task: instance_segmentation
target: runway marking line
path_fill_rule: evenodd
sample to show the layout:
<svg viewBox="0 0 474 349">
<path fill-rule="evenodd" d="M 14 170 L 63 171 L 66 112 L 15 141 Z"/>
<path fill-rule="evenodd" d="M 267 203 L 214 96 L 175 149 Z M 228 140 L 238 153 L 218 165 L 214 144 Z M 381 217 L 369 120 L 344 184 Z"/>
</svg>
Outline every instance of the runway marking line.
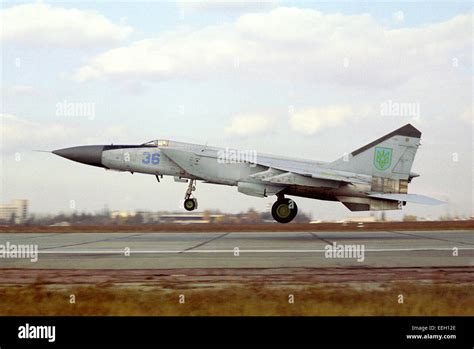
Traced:
<svg viewBox="0 0 474 349">
<path fill-rule="evenodd" d="M 321 237 L 315 233 L 313 232 L 309 232 L 310 235 L 328 244 L 332 245 L 333 241 L 330 241 L 326 239 Z"/>
<path fill-rule="evenodd" d="M 440 238 L 433 237 L 431 236 L 427 236 L 415 234 L 412 232 L 408 232 L 392 231 L 388 231 L 386 232 L 397 234 L 399 234 L 403 236 L 408 236 L 425 239 L 429 239 L 434 240 L 447 242 L 459 244 L 468 245 L 474 245 L 473 243 L 464 242 L 460 241 L 459 242 L 457 241 Z"/>
<path fill-rule="evenodd" d="M 129 249 L 126 253 L 135 254 L 171 254 L 194 253 L 234 253 L 235 249 L 207 250 L 135 250 Z M 50 250 L 38 250 L 39 254 L 125 254 L 125 249 L 120 250 L 56 250 L 58 251 Z M 279 249 L 239 249 L 239 253 L 323 253 L 327 251 L 324 249 L 314 249 L 306 250 L 298 249 L 294 250 L 286 249 L 287 250 Z M 454 247 L 446 247 L 442 248 L 432 247 L 427 248 L 404 248 L 382 249 L 365 249 L 364 252 L 386 252 L 419 251 L 452 251 Z M 474 248 L 464 247 L 458 247 L 458 251 L 469 251 L 474 250 Z"/>
<path fill-rule="evenodd" d="M 66 247 L 83 245 L 95 243 L 99 242 L 103 242 L 116 240 L 120 240 L 120 239 L 132 237 L 137 236 L 143 235 L 146 233 L 134 233 L 134 234 L 122 236 L 106 238 L 106 239 L 93 240 L 91 241 L 80 242 L 72 244 L 68 244 L 60 246 L 54 247 L 49 247 L 44 249 L 52 249 L 60 247 Z"/>
<path fill-rule="evenodd" d="M 185 249 L 179 252 L 180 253 L 185 253 L 195 249 L 209 243 L 221 238 L 222 238 L 230 234 L 230 232 L 222 234 L 221 234 L 208 240 L 207 240 L 196 245 Z"/>
</svg>

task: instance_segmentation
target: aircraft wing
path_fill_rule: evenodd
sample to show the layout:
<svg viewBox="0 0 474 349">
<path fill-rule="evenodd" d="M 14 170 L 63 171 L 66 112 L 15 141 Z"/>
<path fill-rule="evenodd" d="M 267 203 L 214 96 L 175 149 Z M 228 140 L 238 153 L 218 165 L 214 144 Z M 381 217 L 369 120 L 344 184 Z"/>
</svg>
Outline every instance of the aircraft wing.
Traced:
<svg viewBox="0 0 474 349">
<path fill-rule="evenodd" d="M 348 172 L 322 168 L 310 163 L 303 163 L 296 161 L 275 159 L 262 156 L 257 158 L 256 164 L 265 168 L 264 170 L 253 174 L 249 177 L 269 183 L 283 186 L 292 185 L 298 185 L 320 187 L 337 188 L 344 184 L 359 183 L 365 184 L 370 183 L 370 176 L 356 174 Z M 161 151 L 177 164 L 189 173 L 197 177 L 205 178 L 205 174 L 200 172 L 199 167 L 194 165 L 202 157 L 217 158 L 216 152 L 192 152 L 180 149 L 172 148 L 162 148 Z M 253 165 L 255 163 L 248 163 Z"/>
<path fill-rule="evenodd" d="M 159 150 L 163 153 L 180 167 L 188 173 L 197 178 L 204 179 L 202 175 L 202 170 L 197 166 L 199 163 L 200 155 L 193 152 L 187 151 L 182 149 L 174 148 L 162 148 Z"/>
<path fill-rule="evenodd" d="M 270 168 L 305 177 L 326 181 L 330 181 L 343 183 L 364 184 L 370 183 L 370 176 L 360 175 L 354 173 L 322 168 L 315 168 L 315 166 L 305 166 L 295 161 L 281 161 L 263 158 L 264 159 L 257 159 L 257 164 Z"/>
<path fill-rule="evenodd" d="M 397 201 L 402 201 L 428 205 L 436 205 L 445 204 L 445 202 L 426 196 L 417 194 L 395 194 L 397 193 L 389 194 L 377 193 L 375 194 L 370 194 L 367 196 L 381 199 Z"/>
</svg>

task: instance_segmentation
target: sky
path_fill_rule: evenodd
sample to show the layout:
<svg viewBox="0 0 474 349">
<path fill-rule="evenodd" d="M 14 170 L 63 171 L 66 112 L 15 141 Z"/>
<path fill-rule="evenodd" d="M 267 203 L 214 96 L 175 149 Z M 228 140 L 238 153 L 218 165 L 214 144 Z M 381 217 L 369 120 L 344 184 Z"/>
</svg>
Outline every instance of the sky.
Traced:
<svg viewBox="0 0 474 349">
<path fill-rule="evenodd" d="M 406 205 L 402 213 L 434 218 L 447 214 L 468 216 L 473 214 L 473 60 L 472 3 L 451 1 L 419 2 L 280 2 L 219 1 L 181 2 L 107 2 L 103 1 L 45 2 L 2 2 L 0 11 L 1 83 L 0 125 L 1 129 L 0 202 L 20 198 L 29 199 L 31 212 L 93 212 L 107 207 L 112 210 L 178 210 L 187 185 L 168 178 L 158 184 L 153 176 L 108 171 L 71 162 L 48 153 L 34 152 L 88 144 L 138 144 L 157 138 L 253 150 L 259 152 L 324 161 L 332 161 L 407 123 L 411 123 L 424 134 L 412 170 L 422 175 L 410 183 L 409 192 L 433 196 L 448 203 L 441 206 Z M 196 192 L 200 209 L 219 209 L 226 212 L 240 212 L 248 209 L 267 210 L 275 198 L 258 199 L 238 193 L 236 187 L 225 187 L 199 183 Z M 299 209 L 310 214 L 313 219 L 338 219 L 350 216 L 365 216 L 369 213 L 351 213 L 340 203 L 297 198 Z M 400 218 L 401 212 L 390 212 L 387 217 Z"/>
</svg>

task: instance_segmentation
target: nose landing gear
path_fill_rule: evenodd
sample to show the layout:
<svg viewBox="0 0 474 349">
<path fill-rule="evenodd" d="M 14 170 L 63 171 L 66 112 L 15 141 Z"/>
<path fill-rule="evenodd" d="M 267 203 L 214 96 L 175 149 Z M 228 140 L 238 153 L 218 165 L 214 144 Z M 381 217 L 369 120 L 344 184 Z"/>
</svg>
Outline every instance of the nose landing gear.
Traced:
<svg viewBox="0 0 474 349">
<path fill-rule="evenodd" d="M 288 223 L 292 221 L 296 217 L 298 210 L 296 203 L 292 200 L 284 197 L 279 197 L 277 201 L 273 204 L 272 209 L 272 215 L 275 220 L 280 223 Z"/>
<path fill-rule="evenodd" d="M 192 192 L 196 190 L 195 183 L 196 185 L 196 180 L 194 179 L 190 179 L 189 182 L 188 188 L 186 192 L 184 202 L 184 206 L 185 210 L 190 211 L 197 209 L 198 205 L 197 199 L 195 198 L 191 198 L 192 194 Z"/>
</svg>

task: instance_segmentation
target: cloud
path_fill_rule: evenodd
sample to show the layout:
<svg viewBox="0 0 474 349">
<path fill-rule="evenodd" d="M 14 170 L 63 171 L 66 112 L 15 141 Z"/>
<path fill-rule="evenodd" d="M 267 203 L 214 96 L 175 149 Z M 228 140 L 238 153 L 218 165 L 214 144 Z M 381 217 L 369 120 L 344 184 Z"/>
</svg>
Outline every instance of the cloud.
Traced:
<svg viewBox="0 0 474 349">
<path fill-rule="evenodd" d="M 298 110 L 291 114 L 289 120 L 289 125 L 293 131 L 307 135 L 312 135 L 326 128 L 338 126 L 346 122 L 349 118 L 354 117 L 354 113 L 351 107 L 347 106 L 328 106 L 326 107 L 311 107 Z"/>
<path fill-rule="evenodd" d="M 393 19 L 397 22 L 403 22 L 404 20 L 404 12 L 400 10 L 398 11 L 397 11 L 392 15 Z"/>
<path fill-rule="evenodd" d="M 18 117 L 17 115 L 5 113 L 0 113 L 0 143 L 2 152 L 7 153 L 35 150 L 49 150 L 71 146 L 91 144 L 105 144 L 113 142 L 129 142 L 133 143 L 134 135 L 128 128 L 120 124 L 99 129 L 95 128 L 90 122 L 82 125 L 53 122 L 37 122 Z"/>
<path fill-rule="evenodd" d="M 473 115 L 472 106 L 469 106 L 461 113 L 460 118 L 462 121 L 470 123 L 474 123 L 474 119 Z"/>
<path fill-rule="evenodd" d="M 11 97 L 28 96 L 32 96 L 39 95 L 40 91 L 36 88 L 32 86 L 26 85 L 15 85 L 13 86 L 0 88 L 0 96 L 3 97 Z"/>
<path fill-rule="evenodd" d="M 187 0 L 183 1 L 179 0 L 177 3 L 178 8 L 182 11 L 199 11 L 222 12 L 231 12 L 233 13 L 254 11 L 259 10 L 271 8 L 277 6 L 278 1 L 276 0 L 254 1 L 256 0 Z"/>
<path fill-rule="evenodd" d="M 127 38 L 132 31 L 131 27 L 120 24 L 116 24 L 97 12 L 81 10 L 73 8 L 69 9 L 50 5 L 38 2 L 40 3 L 16 5 L 0 11 L 0 20 L 2 24 L 2 29 L 0 36 L 2 42 L 34 47 L 41 46 L 51 46 L 68 48 L 87 47 L 115 44 Z"/>
<path fill-rule="evenodd" d="M 472 19 L 470 15 L 460 15 L 444 22 L 417 27 L 391 29 L 378 22 L 369 14 L 354 15 L 324 14 L 315 10 L 280 7 L 269 11 L 242 15 L 232 23 L 204 27 L 200 30 L 180 29 L 159 34 L 155 37 L 134 42 L 130 45 L 110 50 L 96 56 L 75 72 L 76 79 L 80 81 L 102 79 L 120 82 L 133 80 L 150 81 L 159 81 L 171 79 L 207 79 L 221 76 L 256 79 L 289 79 L 318 84 L 323 83 L 347 86 L 386 87 L 402 85 L 408 81 L 428 74 L 434 81 L 449 72 L 448 66 L 454 56 L 461 61 L 470 61 Z"/>
<path fill-rule="evenodd" d="M 243 114 L 236 115 L 232 120 L 231 125 L 224 130 L 228 134 L 240 136 L 261 134 L 267 132 L 271 131 L 273 124 L 273 120 L 270 116 L 254 113 L 247 113 Z"/>
<path fill-rule="evenodd" d="M 25 148 L 31 150 L 51 144 L 51 140 L 60 140 L 67 141 L 73 134 L 73 130 L 67 128 L 63 125 L 55 123 L 39 123 L 19 118 L 16 115 L 4 113 L 0 113 L 0 120 L 1 130 L 0 137 L 3 151 L 18 151 Z"/>
</svg>

